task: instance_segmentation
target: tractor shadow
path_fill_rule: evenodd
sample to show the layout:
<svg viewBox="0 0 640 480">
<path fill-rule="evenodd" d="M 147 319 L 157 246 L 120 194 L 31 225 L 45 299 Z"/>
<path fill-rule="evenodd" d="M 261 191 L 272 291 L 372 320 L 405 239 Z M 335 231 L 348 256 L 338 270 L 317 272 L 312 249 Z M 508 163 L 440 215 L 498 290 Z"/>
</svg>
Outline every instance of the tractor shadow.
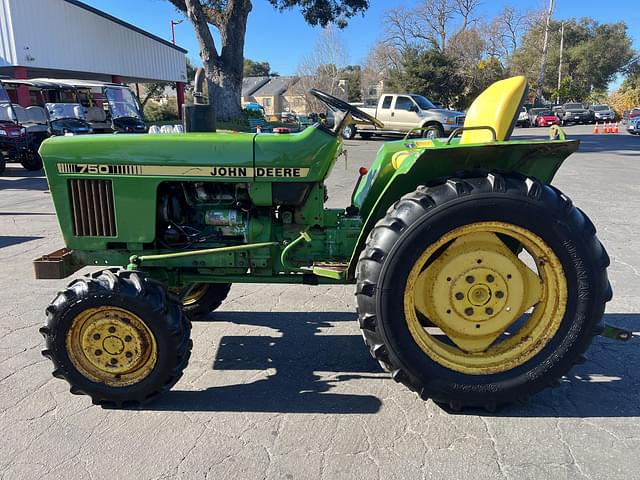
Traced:
<svg viewBox="0 0 640 480">
<path fill-rule="evenodd" d="M 279 336 L 254 335 L 234 336 L 226 335 L 220 338 L 211 369 L 232 373 L 237 371 L 242 383 L 212 387 L 198 391 L 186 391 L 172 390 L 144 409 L 155 410 L 250 412 L 366 414 L 376 413 L 381 407 L 381 400 L 374 395 L 329 392 L 342 382 L 364 379 L 372 381 L 387 379 L 379 366 L 369 355 L 360 335 L 331 335 L 330 330 L 338 322 L 357 322 L 355 314 L 340 312 L 222 312 L 208 316 L 207 321 L 232 323 L 243 326 L 268 327 L 278 331 Z M 259 379 L 253 380 L 241 371 L 252 371 Z"/>
<path fill-rule="evenodd" d="M 211 369 L 227 373 L 253 371 L 258 380 L 239 374 L 241 380 L 235 384 L 211 387 L 198 391 L 171 391 L 144 409 L 164 411 L 198 411 L 363 414 L 374 414 L 380 410 L 382 402 L 378 397 L 366 394 L 368 387 L 388 377 L 368 354 L 359 335 L 331 335 L 330 330 L 338 322 L 357 322 L 353 313 L 333 312 L 296 313 L 290 312 L 261 313 L 251 312 L 216 312 L 206 320 L 216 322 L 229 322 L 237 325 L 274 328 L 280 336 L 253 335 L 223 336 L 220 340 Z M 481 410 L 446 411 L 452 414 L 502 417 L 577 418 L 604 417 L 640 417 L 640 338 L 636 337 L 625 343 L 597 336 L 588 352 L 586 364 L 574 366 L 557 388 L 543 390 L 526 403 L 506 406 L 493 413 Z M 605 314 L 605 322 L 634 331 L 638 330 L 640 314 Z M 363 394 L 330 392 L 341 382 L 353 382 Z M 363 387 L 357 386 L 358 380 L 364 381 Z"/>
</svg>

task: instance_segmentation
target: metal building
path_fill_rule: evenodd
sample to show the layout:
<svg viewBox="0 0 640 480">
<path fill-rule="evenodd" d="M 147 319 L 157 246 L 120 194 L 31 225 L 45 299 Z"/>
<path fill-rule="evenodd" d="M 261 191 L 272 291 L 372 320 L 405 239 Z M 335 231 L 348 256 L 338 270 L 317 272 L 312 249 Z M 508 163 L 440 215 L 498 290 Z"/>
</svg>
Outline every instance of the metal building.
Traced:
<svg viewBox="0 0 640 480">
<path fill-rule="evenodd" d="M 187 79 L 185 50 L 163 39 L 77 0 L 0 0 L 0 74 L 21 79 L 40 77 L 55 78 L 74 78 L 125 83 L 161 81 L 176 82 L 179 110 L 184 100 L 184 86 Z"/>
</svg>

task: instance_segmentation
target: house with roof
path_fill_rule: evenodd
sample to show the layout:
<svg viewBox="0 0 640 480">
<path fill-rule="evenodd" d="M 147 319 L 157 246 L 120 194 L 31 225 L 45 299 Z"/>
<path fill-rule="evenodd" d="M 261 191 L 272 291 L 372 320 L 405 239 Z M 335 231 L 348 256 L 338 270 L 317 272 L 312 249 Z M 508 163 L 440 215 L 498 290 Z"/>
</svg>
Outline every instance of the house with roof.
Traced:
<svg viewBox="0 0 640 480">
<path fill-rule="evenodd" d="M 270 77 L 266 76 L 257 76 L 255 77 L 245 77 L 243 78 L 241 94 L 241 103 L 244 104 L 252 102 L 256 102 L 257 103 L 255 98 L 254 93 L 263 86 L 270 81 Z"/>
<path fill-rule="evenodd" d="M 285 112 L 292 111 L 290 103 L 285 97 L 288 91 L 298 81 L 297 77 L 285 76 L 271 77 L 268 82 L 259 87 L 252 95 L 256 102 L 263 106 L 266 115 L 273 115 Z"/>
</svg>

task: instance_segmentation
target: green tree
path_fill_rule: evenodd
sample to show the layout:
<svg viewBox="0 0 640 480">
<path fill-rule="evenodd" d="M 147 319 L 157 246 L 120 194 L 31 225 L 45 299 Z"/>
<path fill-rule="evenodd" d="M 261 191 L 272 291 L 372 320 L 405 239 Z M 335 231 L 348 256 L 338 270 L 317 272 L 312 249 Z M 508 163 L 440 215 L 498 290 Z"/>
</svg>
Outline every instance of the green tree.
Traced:
<svg viewBox="0 0 640 480">
<path fill-rule="evenodd" d="M 624 22 L 602 24 L 593 19 L 585 18 L 579 20 L 573 19 L 564 22 L 564 45 L 562 75 L 566 79 L 561 86 L 561 101 L 575 100 L 580 101 L 587 98 L 595 91 L 606 90 L 613 78 L 624 69 L 633 56 L 632 42 Z M 525 34 L 520 46 L 514 53 L 510 65 L 513 73 L 526 75 L 533 82 L 537 81 L 536 69 L 539 69 L 543 28 L 542 23 L 537 23 Z M 550 25 L 549 47 L 543 89 L 546 98 L 550 98 L 557 90 L 557 83 L 560 52 L 559 48 L 561 23 L 553 20 Z M 538 85 L 532 85 L 534 91 Z"/>
<path fill-rule="evenodd" d="M 168 0 L 190 20 L 194 27 L 200 48 L 200 55 L 203 65 L 207 82 L 210 104 L 215 105 L 217 119 L 228 120 L 237 117 L 241 114 L 240 98 L 243 74 L 243 54 L 248 15 L 252 9 L 252 0 Z M 369 0 L 267 0 L 271 5 L 280 11 L 298 7 L 306 21 L 311 25 L 325 26 L 333 22 L 341 28 L 346 26 L 347 20 L 357 14 L 365 11 L 369 5 Z M 220 38 L 220 46 L 216 45 L 210 26 L 218 30 Z"/>
<path fill-rule="evenodd" d="M 458 68 L 455 61 L 437 48 L 426 49 L 408 48 L 403 56 L 402 71 L 397 71 L 390 74 L 390 83 L 387 90 L 393 90 L 421 94 L 433 100 L 441 102 L 446 105 L 456 106 L 460 104 L 464 89 L 464 83 L 458 72 Z"/>
<path fill-rule="evenodd" d="M 362 71 L 360 65 L 349 65 L 340 70 L 339 75 L 340 79 L 347 81 L 347 101 L 352 102 L 358 102 L 362 101 Z"/>
<path fill-rule="evenodd" d="M 259 62 L 251 60 L 252 59 L 245 58 L 243 64 L 243 77 L 260 76 L 271 76 L 271 70 L 269 62 Z"/>
</svg>

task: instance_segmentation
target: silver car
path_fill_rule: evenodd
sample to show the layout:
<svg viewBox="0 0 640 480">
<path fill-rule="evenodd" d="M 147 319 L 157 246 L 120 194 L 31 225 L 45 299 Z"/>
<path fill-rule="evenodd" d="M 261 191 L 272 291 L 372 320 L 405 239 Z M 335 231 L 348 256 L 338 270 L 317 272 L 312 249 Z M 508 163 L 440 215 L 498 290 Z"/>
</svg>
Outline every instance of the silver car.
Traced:
<svg viewBox="0 0 640 480">
<path fill-rule="evenodd" d="M 593 113 L 594 117 L 596 121 L 615 121 L 615 112 L 607 105 L 593 105 L 589 108 Z"/>
</svg>

